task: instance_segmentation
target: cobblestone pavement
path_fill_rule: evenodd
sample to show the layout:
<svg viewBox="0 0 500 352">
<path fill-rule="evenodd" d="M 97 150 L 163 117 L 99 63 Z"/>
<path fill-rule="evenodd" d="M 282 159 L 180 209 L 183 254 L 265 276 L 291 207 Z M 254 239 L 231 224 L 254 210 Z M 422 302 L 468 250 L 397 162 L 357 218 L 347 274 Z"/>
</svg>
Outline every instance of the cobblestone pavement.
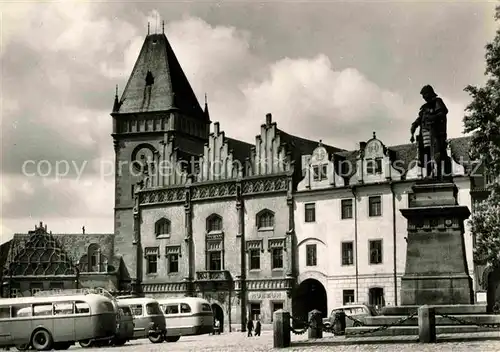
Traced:
<svg viewBox="0 0 500 352">
<path fill-rule="evenodd" d="M 405 351 L 413 352 L 440 351 L 444 352 L 471 351 L 500 351 L 500 332 L 487 334 L 468 336 L 461 335 L 460 337 L 471 338 L 467 341 L 455 342 L 447 342 L 443 341 L 436 344 L 419 344 L 414 342 L 415 338 L 401 337 L 397 343 L 384 342 L 384 338 L 378 338 L 375 344 L 373 340 L 337 337 L 327 334 L 322 340 L 307 341 L 307 334 L 297 336 L 292 334 L 292 347 L 285 351 L 329 351 L 333 350 L 342 352 L 361 351 L 369 351 L 398 352 Z M 117 348 L 100 348 L 99 352 L 113 352 L 122 351 L 126 352 L 187 351 L 229 351 L 233 352 L 244 351 L 273 351 L 273 337 L 271 331 L 263 331 L 261 337 L 246 337 L 245 333 L 236 332 L 213 336 L 206 335 L 181 338 L 178 342 L 173 343 L 151 344 L 147 339 L 128 342 L 125 346 Z M 457 336 L 442 336 L 441 340 L 448 338 L 457 338 Z M 485 337 L 498 338 L 495 340 L 484 340 Z M 474 336 L 483 340 L 473 340 Z M 88 349 L 89 352 L 98 350 L 96 349 Z M 73 349 L 82 349 L 74 346 Z"/>
</svg>

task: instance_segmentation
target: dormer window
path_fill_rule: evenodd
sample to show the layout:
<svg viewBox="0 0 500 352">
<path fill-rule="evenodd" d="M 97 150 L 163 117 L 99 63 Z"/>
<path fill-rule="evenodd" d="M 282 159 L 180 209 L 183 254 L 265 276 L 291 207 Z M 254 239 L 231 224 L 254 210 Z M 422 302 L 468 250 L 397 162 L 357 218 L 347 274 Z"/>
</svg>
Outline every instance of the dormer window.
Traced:
<svg viewBox="0 0 500 352">
<path fill-rule="evenodd" d="M 327 164 L 323 164 L 321 165 L 314 165 L 313 168 L 313 180 L 315 181 L 319 181 L 326 180 L 327 178 Z"/>
<path fill-rule="evenodd" d="M 381 158 L 378 158 L 374 159 L 367 159 L 366 162 L 366 171 L 368 175 L 372 175 L 381 174 L 382 172 L 382 160 Z"/>
</svg>

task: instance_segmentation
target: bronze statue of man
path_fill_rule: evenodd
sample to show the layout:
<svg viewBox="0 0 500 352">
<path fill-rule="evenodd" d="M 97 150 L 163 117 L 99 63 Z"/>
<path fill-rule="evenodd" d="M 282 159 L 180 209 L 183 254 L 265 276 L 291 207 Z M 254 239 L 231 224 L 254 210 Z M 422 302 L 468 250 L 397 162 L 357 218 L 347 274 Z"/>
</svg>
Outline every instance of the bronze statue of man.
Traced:
<svg viewBox="0 0 500 352">
<path fill-rule="evenodd" d="M 421 166 L 426 168 L 426 177 L 443 180 L 443 172 L 450 177 L 451 171 L 451 162 L 447 154 L 447 116 L 448 110 L 442 99 L 438 97 L 431 85 L 425 85 L 420 92 L 425 102 L 421 107 L 417 119 L 411 124 L 411 144 L 415 141 L 414 135 L 418 126 L 420 130 L 417 137 L 419 161 Z"/>
</svg>

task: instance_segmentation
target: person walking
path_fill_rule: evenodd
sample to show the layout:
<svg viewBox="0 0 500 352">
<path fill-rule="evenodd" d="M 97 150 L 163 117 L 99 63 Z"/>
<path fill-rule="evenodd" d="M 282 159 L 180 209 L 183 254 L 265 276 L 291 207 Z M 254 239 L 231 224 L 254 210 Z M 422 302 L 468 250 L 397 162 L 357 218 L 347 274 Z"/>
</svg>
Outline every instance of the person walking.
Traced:
<svg viewBox="0 0 500 352">
<path fill-rule="evenodd" d="M 253 336 L 260 336 L 261 332 L 261 324 L 260 319 L 258 319 L 255 326 L 255 335 Z"/>
<path fill-rule="evenodd" d="M 252 335 L 252 331 L 254 327 L 253 322 L 254 321 L 250 318 L 247 323 L 247 337 L 251 337 Z"/>
</svg>

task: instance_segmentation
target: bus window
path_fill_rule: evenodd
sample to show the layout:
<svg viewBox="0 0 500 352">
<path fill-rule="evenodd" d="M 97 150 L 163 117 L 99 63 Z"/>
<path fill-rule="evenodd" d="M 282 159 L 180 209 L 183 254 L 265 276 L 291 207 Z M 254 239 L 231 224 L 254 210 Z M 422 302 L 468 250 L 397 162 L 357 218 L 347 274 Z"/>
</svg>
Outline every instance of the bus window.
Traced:
<svg viewBox="0 0 500 352">
<path fill-rule="evenodd" d="M 12 306 L 12 317 L 27 317 L 32 316 L 32 309 L 31 305 L 27 304 L 18 304 Z"/>
<path fill-rule="evenodd" d="M 132 316 L 132 313 L 130 308 L 128 307 L 120 307 L 121 312 L 123 316 Z"/>
<path fill-rule="evenodd" d="M 179 312 L 178 305 L 176 304 L 174 305 L 166 305 L 165 310 L 165 314 L 178 314 Z"/>
<path fill-rule="evenodd" d="M 33 316 L 45 316 L 52 315 L 52 303 L 48 303 L 50 304 L 45 304 L 33 305 Z"/>
<path fill-rule="evenodd" d="M 73 303 L 71 302 L 57 302 L 59 303 L 54 303 L 54 315 L 64 315 L 73 314 Z"/>
<path fill-rule="evenodd" d="M 202 306 L 202 311 L 205 312 L 211 312 L 212 310 L 209 304 L 203 303 Z"/>
<path fill-rule="evenodd" d="M 88 303 L 81 301 L 76 301 L 75 304 L 75 314 L 89 314 L 90 312 L 90 307 L 88 304 Z"/>
<path fill-rule="evenodd" d="M 188 304 L 184 303 L 181 303 L 180 305 L 180 309 L 181 313 L 189 313 L 191 312 L 191 308 Z"/>
<path fill-rule="evenodd" d="M 158 303 L 150 303 L 146 304 L 146 309 L 147 315 L 160 315 L 164 314 L 162 313 Z"/>
<path fill-rule="evenodd" d="M 136 304 L 138 305 L 130 305 L 130 306 L 133 316 L 142 316 L 143 314 L 143 308 L 141 304 Z"/>
<path fill-rule="evenodd" d="M 103 313 L 104 312 L 112 312 L 116 309 L 115 308 L 111 302 L 104 301 L 99 303 L 99 306 Z"/>
<path fill-rule="evenodd" d="M 0 307 L 0 319 L 5 318 L 10 318 L 10 306 L 6 306 L 8 307 Z"/>
</svg>

